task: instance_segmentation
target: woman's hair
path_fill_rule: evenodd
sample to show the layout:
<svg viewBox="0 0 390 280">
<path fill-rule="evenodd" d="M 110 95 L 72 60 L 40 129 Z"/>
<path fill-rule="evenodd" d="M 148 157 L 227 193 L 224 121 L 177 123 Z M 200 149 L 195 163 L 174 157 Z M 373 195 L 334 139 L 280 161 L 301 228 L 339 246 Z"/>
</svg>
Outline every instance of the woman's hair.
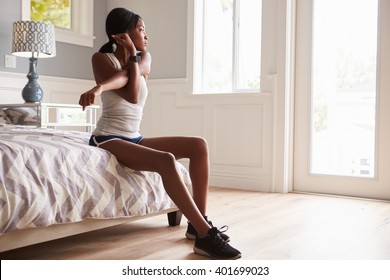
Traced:
<svg viewBox="0 0 390 280">
<path fill-rule="evenodd" d="M 124 8 L 114 8 L 108 15 L 106 19 L 106 33 L 108 37 L 109 41 L 101 47 L 99 51 L 104 53 L 115 52 L 114 47 L 115 41 L 112 37 L 112 35 L 128 32 L 127 31 L 132 28 L 136 28 L 138 21 L 142 18 L 138 15 Z"/>
</svg>

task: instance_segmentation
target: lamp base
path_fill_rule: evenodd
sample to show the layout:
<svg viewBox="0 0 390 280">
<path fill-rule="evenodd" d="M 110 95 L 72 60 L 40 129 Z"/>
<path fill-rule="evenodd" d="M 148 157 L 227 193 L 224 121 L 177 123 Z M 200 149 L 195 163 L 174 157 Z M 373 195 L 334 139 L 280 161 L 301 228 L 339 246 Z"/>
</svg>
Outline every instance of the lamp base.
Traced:
<svg viewBox="0 0 390 280">
<path fill-rule="evenodd" d="M 42 88 L 38 84 L 37 80 L 39 76 L 36 70 L 37 64 L 37 58 L 32 57 L 32 58 L 28 59 L 30 60 L 30 65 L 29 72 L 27 76 L 29 80 L 27 84 L 25 86 L 22 91 L 22 98 L 23 98 L 25 102 L 39 102 L 42 100 L 43 96 L 43 92 Z"/>
<path fill-rule="evenodd" d="M 40 86 L 35 82 L 36 83 L 31 83 L 29 82 L 24 88 L 22 91 L 22 97 L 25 102 L 39 102 L 42 100 L 43 96 L 43 92 Z"/>
</svg>

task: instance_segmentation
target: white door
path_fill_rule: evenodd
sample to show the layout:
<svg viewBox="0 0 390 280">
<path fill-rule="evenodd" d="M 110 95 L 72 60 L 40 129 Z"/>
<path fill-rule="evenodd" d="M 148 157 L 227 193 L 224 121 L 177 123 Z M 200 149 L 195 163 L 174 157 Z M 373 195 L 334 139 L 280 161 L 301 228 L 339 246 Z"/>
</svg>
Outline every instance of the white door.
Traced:
<svg viewBox="0 0 390 280">
<path fill-rule="evenodd" d="M 294 169 L 294 191 L 321 193 L 383 199 L 390 200 L 390 30 L 390 0 L 297 0 L 296 66 L 295 95 Z"/>
</svg>

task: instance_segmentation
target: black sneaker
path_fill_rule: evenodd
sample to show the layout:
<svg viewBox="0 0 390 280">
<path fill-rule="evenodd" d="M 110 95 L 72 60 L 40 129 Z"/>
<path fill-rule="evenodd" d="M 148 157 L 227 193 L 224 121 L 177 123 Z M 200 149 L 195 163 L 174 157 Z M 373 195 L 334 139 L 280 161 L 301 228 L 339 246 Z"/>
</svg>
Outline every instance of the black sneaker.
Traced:
<svg viewBox="0 0 390 280">
<path fill-rule="evenodd" d="M 193 249 L 196 254 L 207 256 L 213 259 L 219 259 L 232 260 L 237 259 L 241 257 L 241 253 L 237 250 L 231 246 L 220 237 L 219 231 L 216 227 L 212 227 L 209 231 L 207 236 L 203 237 L 196 236 L 194 248 Z"/>
<path fill-rule="evenodd" d="M 186 238 L 190 240 L 195 240 L 197 236 L 198 235 L 196 230 L 190 222 L 188 222 L 188 225 L 187 230 L 185 234 Z M 223 233 L 228 230 L 228 226 L 225 225 L 218 230 L 221 238 L 226 242 L 228 242 L 230 241 L 230 237 L 227 235 Z M 205 218 L 208 223 L 211 227 L 214 227 L 211 221 L 207 220 L 207 215 Z"/>
</svg>

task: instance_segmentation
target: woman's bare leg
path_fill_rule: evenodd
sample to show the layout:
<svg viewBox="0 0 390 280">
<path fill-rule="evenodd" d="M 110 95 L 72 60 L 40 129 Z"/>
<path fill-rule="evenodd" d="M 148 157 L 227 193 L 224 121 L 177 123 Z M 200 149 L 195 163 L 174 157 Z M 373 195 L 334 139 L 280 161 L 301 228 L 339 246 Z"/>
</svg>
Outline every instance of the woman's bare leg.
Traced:
<svg viewBox="0 0 390 280">
<path fill-rule="evenodd" d="M 100 147 L 109 151 L 116 157 L 119 162 L 128 167 L 135 170 L 150 171 L 158 172 L 161 176 L 163 181 L 164 187 L 167 193 L 173 201 L 195 228 L 200 236 L 203 236 L 207 234 L 210 227 L 203 217 L 192 197 L 181 178 L 176 168 L 176 158 L 172 153 L 156 150 L 151 148 L 121 140 L 113 140 L 101 145 Z"/>
<path fill-rule="evenodd" d="M 202 215 L 206 215 L 207 198 L 208 194 L 209 180 L 209 158 L 207 142 L 203 138 L 197 137 L 167 137 L 145 138 L 140 144 L 154 149 L 171 153 L 175 156 L 176 159 L 187 158 L 190 160 L 189 171 L 193 189 L 193 198 Z"/>
</svg>

